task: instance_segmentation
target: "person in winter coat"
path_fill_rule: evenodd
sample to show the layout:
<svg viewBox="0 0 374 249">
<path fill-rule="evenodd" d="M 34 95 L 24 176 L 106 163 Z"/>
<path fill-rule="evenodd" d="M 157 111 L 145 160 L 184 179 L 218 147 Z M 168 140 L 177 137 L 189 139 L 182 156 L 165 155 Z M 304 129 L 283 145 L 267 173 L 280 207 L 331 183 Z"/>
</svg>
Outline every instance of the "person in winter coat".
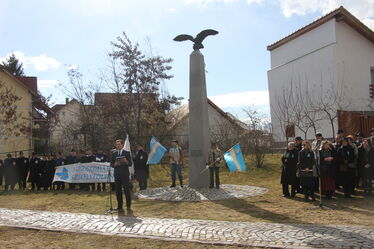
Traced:
<svg viewBox="0 0 374 249">
<path fill-rule="evenodd" d="M 147 180 L 149 176 L 148 174 L 149 172 L 149 166 L 147 165 L 148 155 L 145 151 L 142 145 L 138 144 L 137 147 L 137 151 L 134 158 L 133 158 L 135 173 L 135 177 L 138 182 L 139 182 L 139 186 L 140 190 L 144 190 L 147 189 Z"/>
<path fill-rule="evenodd" d="M 341 178 L 342 183 L 344 192 L 344 197 L 347 198 L 351 198 L 356 172 L 356 159 L 355 152 L 354 148 L 349 145 L 348 138 L 344 138 L 342 141 L 342 146 L 338 149 L 337 154 L 337 158 L 339 166 L 339 171 Z"/>
<path fill-rule="evenodd" d="M 314 202 L 315 201 L 314 190 L 315 185 L 314 176 L 313 172 L 315 172 L 315 158 L 314 153 L 312 149 L 311 144 L 309 141 L 303 141 L 303 149 L 299 152 L 298 161 L 298 173 L 300 177 L 300 183 L 302 187 L 304 193 L 304 197 L 305 201 L 307 201 L 310 196 Z"/>
<path fill-rule="evenodd" d="M 331 199 L 335 191 L 335 162 L 334 164 L 335 158 L 335 154 L 329 141 L 323 141 L 321 147 L 321 148 L 318 153 L 319 153 L 319 163 L 318 163 L 320 175 L 321 186 L 321 192 L 323 196 L 324 194 L 327 198 Z"/>
<path fill-rule="evenodd" d="M 364 193 L 369 194 L 371 194 L 373 188 L 373 184 L 372 184 L 374 177 L 374 149 L 370 139 L 364 139 L 363 142 L 363 147 L 365 151 L 364 158 L 364 163 L 362 168 L 361 169 L 361 174 L 364 191 Z"/>
<path fill-rule="evenodd" d="M 298 160 L 298 155 L 299 153 L 296 147 L 294 142 L 290 142 L 288 145 L 288 149 L 282 157 L 282 168 L 281 181 L 283 193 L 284 198 L 285 197 L 290 197 L 289 186 L 290 184 L 291 186 L 291 197 L 294 197 L 296 192 L 298 181 L 296 175 L 297 166 Z"/>
</svg>

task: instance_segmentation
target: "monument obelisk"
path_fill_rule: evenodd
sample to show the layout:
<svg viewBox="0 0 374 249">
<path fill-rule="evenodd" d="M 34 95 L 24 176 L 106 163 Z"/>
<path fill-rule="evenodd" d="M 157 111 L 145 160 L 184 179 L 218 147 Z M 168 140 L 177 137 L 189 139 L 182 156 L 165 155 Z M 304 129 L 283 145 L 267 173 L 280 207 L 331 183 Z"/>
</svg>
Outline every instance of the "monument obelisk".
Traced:
<svg viewBox="0 0 374 249">
<path fill-rule="evenodd" d="M 204 56 L 199 49 L 203 48 L 202 41 L 209 35 L 216 35 L 218 32 L 214 30 L 204 30 L 198 34 L 195 38 L 189 35 L 180 35 L 173 39 L 176 41 L 190 40 L 194 42 L 193 51 L 190 55 L 190 77 L 189 100 L 189 186 L 193 188 L 209 187 L 209 171 L 205 170 L 208 155 L 210 148 L 210 136 L 208 112 L 207 94 L 205 72 Z"/>
</svg>

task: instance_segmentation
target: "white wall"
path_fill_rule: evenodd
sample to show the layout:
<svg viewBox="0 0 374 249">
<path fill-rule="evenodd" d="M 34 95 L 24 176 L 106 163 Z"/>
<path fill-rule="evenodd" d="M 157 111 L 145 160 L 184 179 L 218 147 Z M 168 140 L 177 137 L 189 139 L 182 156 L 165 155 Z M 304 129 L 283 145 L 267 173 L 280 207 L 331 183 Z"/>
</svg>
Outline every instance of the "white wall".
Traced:
<svg viewBox="0 0 374 249">
<path fill-rule="evenodd" d="M 56 146 L 58 146 L 58 149 L 62 151 L 69 151 L 73 148 L 77 149 L 81 144 L 81 137 L 75 138 L 71 137 L 71 132 L 68 131 L 79 130 L 79 126 L 80 104 L 75 101 L 71 101 L 62 108 L 56 113 L 56 117 L 52 123 L 55 124 L 51 128 L 51 143 Z"/>
<path fill-rule="evenodd" d="M 290 41 L 271 51 L 271 69 L 278 67 L 297 59 L 302 56 L 306 55 L 314 51 L 322 48 L 336 41 L 335 32 L 335 20 L 331 20 L 310 31 Z"/>
<path fill-rule="evenodd" d="M 344 90 L 344 96 L 346 100 L 345 110 L 355 111 L 368 109 L 367 104 L 369 100 L 370 68 L 374 66 L 374 44 L 344 22 L 337 22 L 333 19 L 320 26 L 319 27 L 271 51 L 272 68 L 268 72 L 268 81 L 270 102 L 271 106 L 275 104 L 277 98 L 282 92 L 284 88 L 288 88 L 291 82 L 304 88 L 308 86 L 309 90 L 313 88 L 313 94 L 317 96 L 329 89 L 335 88 Z M 274 138 L 277 141 L 285 141 L 284 135 L 278 122 L 273 108 L 271 108 L 271 114 Z M 325 137 L 333 137 L 330 121 L 319 122 L 318 130 L 322 132 Z M 311 129 L 306 138 L 312 139 L 315 137 Z M 301 135 L 300 131 L 296 130 L 296 135 Z M 334 124 L 336 130 L 337 128 L 337 119 Z"/>
<path fill-rule="evenodd" d="M 268 81 L 270 104 L 272 106 L 276 105 L 276 101 L 281 97 L 285 89 L 289 89 L 292 84 L 295 91 L 298 91 L 300 86 L 303 92 L 307 87 L 312 96 L 319 96 L 321 92 L 336 86 L 336 80 L 334 76 L 335 67 L 334 62 L 336 47 L 335 26 L 334 24 L 335 20 L 331 20 L 311 31 L 302 35 L 295 39 L 271 51 L 272 67 L 268 72 Z M 281 125 L 277 119 L 274 108 L 271 108 L 271 116 L 273 128 L 273 137 L 277 142 L 286 140 Z M 333 137 L 330 121 L 322 121 L 318 123 L 317 130 L 321 132 L 326 137 Z M 307 136 L 308 139 L 313 139 L 315 134 L 313 129 L 309 129 Z M 296 136 L 304 136 L 302 132 L 296 128 Z"/>
<path fill-rule="evenodd" d="M 348 105 L 346 110 L 353 111 L 357 111 L 368 110 L 368 103 L 370 100 L 369 94 L 370 74 L 370 68 L 374 68 L 374 43 L 369 40 L 343 21 L 336 23 L 337 49 L 335 63 L 339 66 L 339 70 L 337 73 L 340 79 L 340 84 L 343 84 L 347 92 L 346 97 Z"/>
</svg>

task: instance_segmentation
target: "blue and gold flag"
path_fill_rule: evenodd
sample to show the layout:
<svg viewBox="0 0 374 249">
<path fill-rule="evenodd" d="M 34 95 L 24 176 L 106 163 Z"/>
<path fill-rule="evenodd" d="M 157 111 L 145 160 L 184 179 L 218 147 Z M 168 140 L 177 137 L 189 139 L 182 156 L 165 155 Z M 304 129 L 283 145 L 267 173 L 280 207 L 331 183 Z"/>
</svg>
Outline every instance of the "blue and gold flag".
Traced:
<svg viewBox="0 0 374 249">
<path fill-rule="evenodd" d="M 237 171 L 241 172 L 245 172 L 246 170 L 246 166 L 242 152 L 239 142 L 224 154 L 224 158 L 227 164 L 230 171 L 233 172 L 237 172 Z"/>
<path fill-rule="evenodd" d="M 167 150 L 165 147 L 163 147 L 155 137 L 152 137 L 150 143 L 150 152 L 148 158 L 147 164 L 158 164 L 161 160 Z"/>
</svg>

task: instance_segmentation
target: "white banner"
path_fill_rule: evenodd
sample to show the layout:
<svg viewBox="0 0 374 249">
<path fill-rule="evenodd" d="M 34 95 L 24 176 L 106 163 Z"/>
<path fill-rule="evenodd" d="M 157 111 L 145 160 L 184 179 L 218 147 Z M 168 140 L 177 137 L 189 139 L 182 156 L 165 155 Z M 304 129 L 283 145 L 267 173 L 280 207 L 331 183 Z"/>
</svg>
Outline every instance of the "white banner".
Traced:
<svg viewBox="0 0 374 249">
<path fill-rule="evenodd" d="M 89 163 L 78 163 L 56 167 L 56 169 L 54 177 L 53 182 L 58 181 L 62 182 L 75 183 L 99 183 L 114 182 L 114 169 L 110 167 L 110 163 L 96 162 L 91 162 Z"/>
</svg>

